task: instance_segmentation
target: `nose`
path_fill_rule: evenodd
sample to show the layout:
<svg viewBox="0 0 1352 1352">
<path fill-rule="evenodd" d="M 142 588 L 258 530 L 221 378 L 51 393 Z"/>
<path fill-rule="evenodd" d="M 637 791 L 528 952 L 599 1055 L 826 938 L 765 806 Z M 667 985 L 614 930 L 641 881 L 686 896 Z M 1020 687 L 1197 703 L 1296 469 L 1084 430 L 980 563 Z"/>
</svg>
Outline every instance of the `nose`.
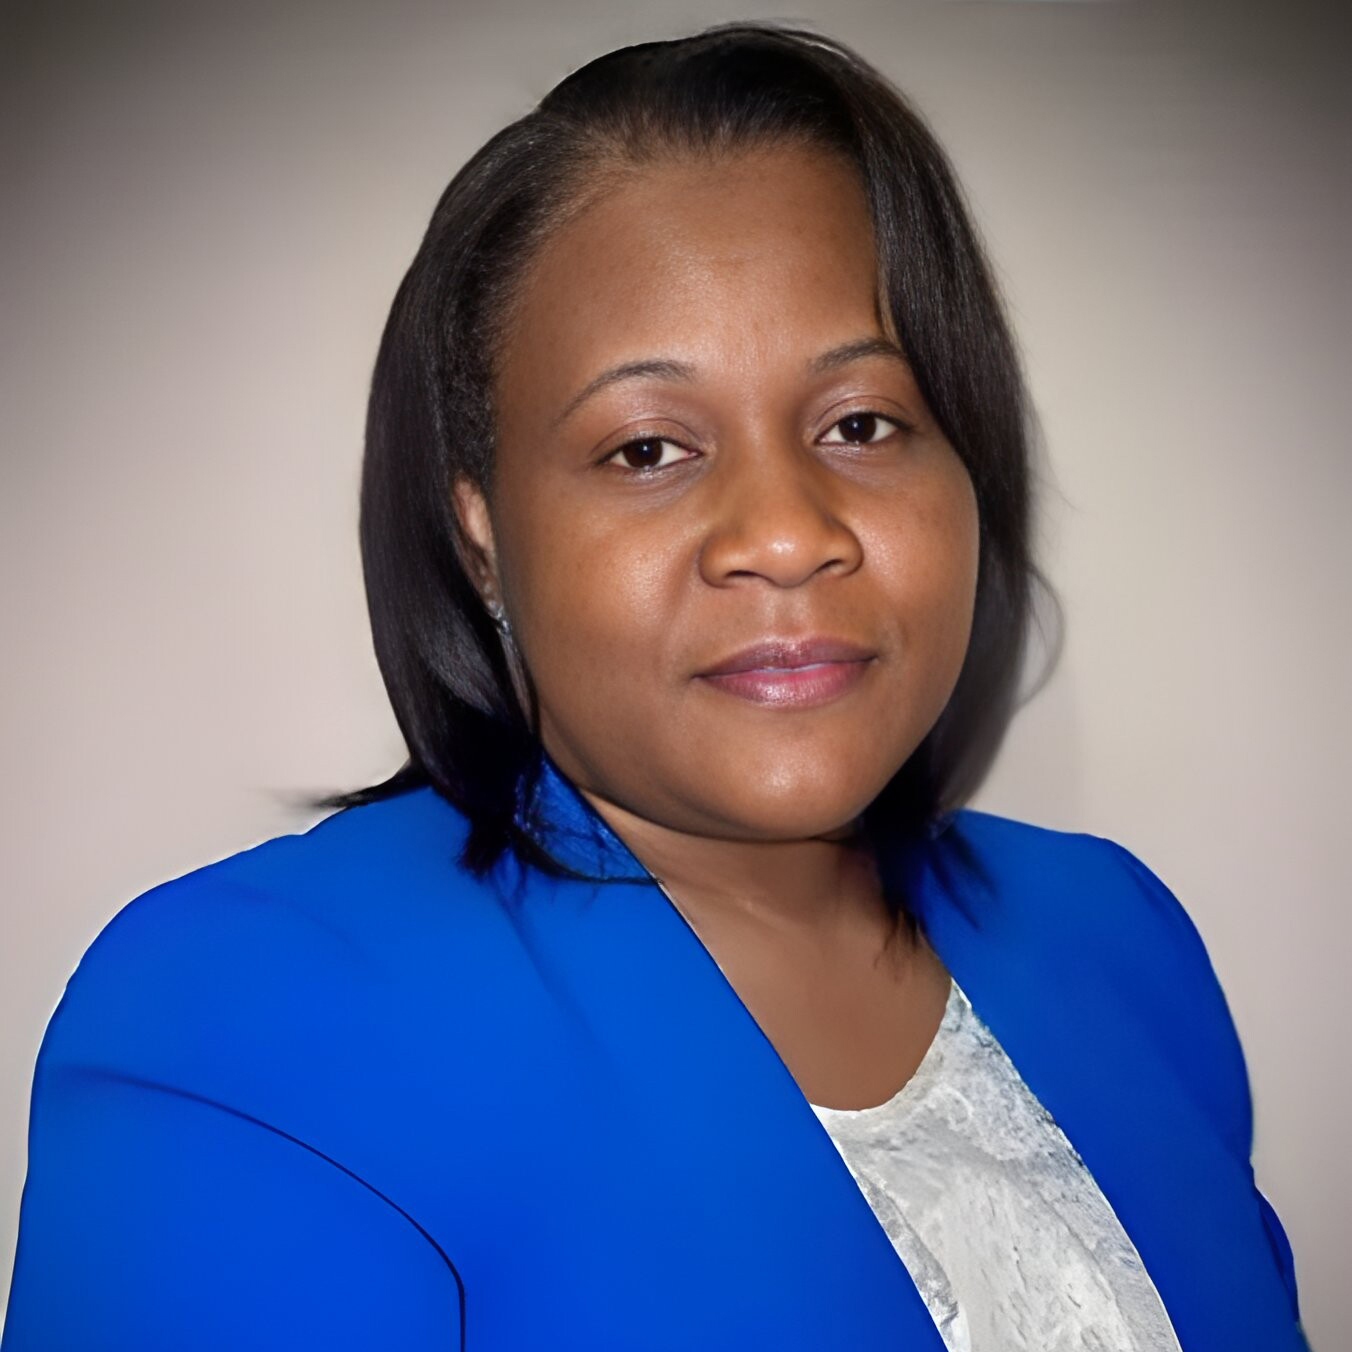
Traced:
<svg viewBox="0 0 1352 1352">
<path fill-rule="evenodd" d="M 859 537 L 843 518 L 845 485 L 809 452 L 788 442 L 761 440 L 751 449 L 729 448 L 711 481 L 710 519 L 700 556 L 701 575 L 712 585 L 725 586 L 740 578 L 760 577 L 780 587 L 796 587 L 823 571 L 846 574 L 858 568 L 864 555 Z"/>
</svg>

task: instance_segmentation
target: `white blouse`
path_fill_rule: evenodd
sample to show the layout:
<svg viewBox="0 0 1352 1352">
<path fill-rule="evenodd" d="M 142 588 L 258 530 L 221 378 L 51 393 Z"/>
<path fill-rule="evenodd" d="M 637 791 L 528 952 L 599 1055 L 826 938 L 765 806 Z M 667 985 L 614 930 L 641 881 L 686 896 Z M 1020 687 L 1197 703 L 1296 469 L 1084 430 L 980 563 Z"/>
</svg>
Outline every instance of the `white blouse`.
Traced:
<svg viewBox="0 0 1352 1352">
<path fill-rule="evenodd" d="M 1179 1344 L 1157 1291 L 1110 1205 L 1071 1144 L 1025 1083 L 954 980 L 938 1032 L 915 1074 L 892 1099 L 875 1107 L 851 1110 L 812 1105 L 919 1289 L 949 1352 L 1179 1352 Z"/>
</svg>

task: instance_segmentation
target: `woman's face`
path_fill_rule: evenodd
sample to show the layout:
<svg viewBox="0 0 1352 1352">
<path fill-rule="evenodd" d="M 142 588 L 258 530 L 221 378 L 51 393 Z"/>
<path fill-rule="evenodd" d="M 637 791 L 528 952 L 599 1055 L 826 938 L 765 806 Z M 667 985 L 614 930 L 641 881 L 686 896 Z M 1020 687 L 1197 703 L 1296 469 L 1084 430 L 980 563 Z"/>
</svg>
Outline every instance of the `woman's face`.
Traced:
<svg viewBox="0 0 1352 1352">
<path fill-rule="evenodd" d="M 588 796 L 675 832 L 729 840 L 796 840 L 841 831 L 875 797 L 935 723 L 954 687 L 969 641 L 978 559 L 978 519 L 972 484 L 879 320 L 871 229 L 863 191 L 850 166 L 818 151 L 781 147 L 710 160 L 677 159 L 632 172 L 547 241 L 526 277 L 497 371 L 499 433 L 490 506 L 463 481 L 455 493 L 461 520 L 483 551 L 539 696 L 541 741 L 560 767 Z M 841 640 L 854 660 L 715 680 L 706 674 L 751 645 Z M 802 653 L 752 657 L 752 667 L 786 667 Z"/>
</svg>

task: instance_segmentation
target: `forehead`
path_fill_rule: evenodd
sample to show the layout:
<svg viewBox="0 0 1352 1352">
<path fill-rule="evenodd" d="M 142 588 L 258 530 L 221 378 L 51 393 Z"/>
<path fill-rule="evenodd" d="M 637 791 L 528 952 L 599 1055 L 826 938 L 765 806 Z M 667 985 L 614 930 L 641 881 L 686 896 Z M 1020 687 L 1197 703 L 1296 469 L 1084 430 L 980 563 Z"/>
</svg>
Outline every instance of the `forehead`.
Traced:
<svg viewBox="0 0 1352 1352">
<path fill-rule="evenodd" d="M 866 198 L 857 171 L 849 162 L 820 150 L 781 146 L 700 158 L 682 157 L 625 171 L 542 245 L 523 279 L 501 357 L 504 386 L 524 374 L 538 395 L 541 379 L 568 385 L 609 361 L 684 348 L 693 361 L 698 349 L 715 350 L 723 362 L 806 341 L 825 347 L 838 329 L 852 338 L 876 326 L 877 271 Z"/>
</svg>

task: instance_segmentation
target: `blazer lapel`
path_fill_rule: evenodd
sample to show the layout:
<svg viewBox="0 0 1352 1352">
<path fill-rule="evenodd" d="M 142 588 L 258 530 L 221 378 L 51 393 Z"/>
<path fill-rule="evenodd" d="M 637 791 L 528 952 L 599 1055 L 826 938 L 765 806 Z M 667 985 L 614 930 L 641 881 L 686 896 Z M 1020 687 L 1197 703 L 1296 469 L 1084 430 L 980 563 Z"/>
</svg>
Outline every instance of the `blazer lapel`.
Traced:
<svg viewBox="0 0 1352 1352">
<path fill-rule="evenodd" d="M 1184 1352 L 1265 1352 L 1301 1348 L 1251 1198 L 1251 1179 L 1161 1052 L 1161 1039 L 1187 1035 L 1187 1030 L 1157 1027 L 1143 992 L 1047 923 L 1066 907 L 1040 905 L 1028 895 L 1031 888 L 1070 888 L 1080 892 L 1066 903 L 1091 908 L 1099 902 L 1092 874 L 1077 875 L 1058 861 L 1035 876 L 1013 878 L 984 900 L 973 894 L 959 907 L 928 866 L 914 880 L 915 902 L 932 944 L 1029 1086 L 1079 1153 L 1131 1238 L 1166 1307 Z M 1124 931 L 1099 947 L 1128 952 L 1140 937 Z M 987 860 L 998 880 L 1000 860 Z"/>
<path fill-rule="evenodd" d="M 690 1335 L 704 1345 L 732 1346 L 730 1331 L 741 1328 L 750 1345 L 813 1349 L 889 1346 L 912 1352 L 943 1352 L 943 1342 L 913 1281 L 837 1150 L 773 1046 L 691 927 L 632 853 L 549 761 L 528 814 L 537 835 L 560 861 L 605 881 L 604 885 L 567 884 L 554 890 L 546 911 L 563 903 L 574 952 L 568 964 L 583 973 L 593 1035 L 603 1041 L 626 1109 L 643 1112 L 645 1152 L 671 1204 L 663 1218 L 664 1280 L 700 1294 L 686 1312 Z M 713 1329 L 722 1330 L 723 1342 L 707 1343 Z"/>
</svg>

